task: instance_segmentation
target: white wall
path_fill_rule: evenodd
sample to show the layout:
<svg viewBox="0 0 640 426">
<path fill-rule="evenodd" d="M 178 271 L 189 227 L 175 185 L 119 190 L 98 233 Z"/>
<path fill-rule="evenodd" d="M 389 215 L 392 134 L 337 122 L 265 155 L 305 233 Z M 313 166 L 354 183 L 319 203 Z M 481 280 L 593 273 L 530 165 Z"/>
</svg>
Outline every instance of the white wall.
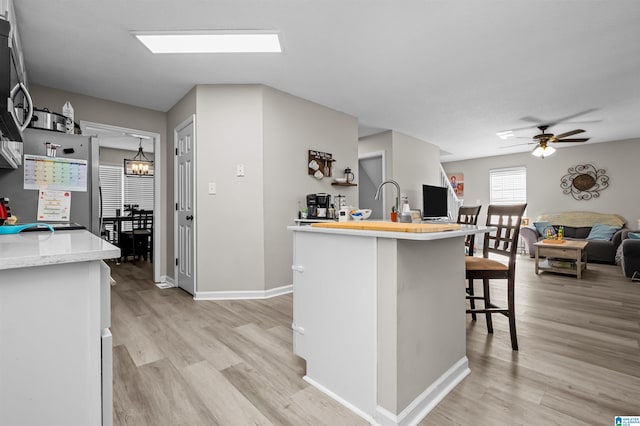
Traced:
<svg viewBox="0 0 640 426">
<path fill-rule="evenodd" d="M 402 191 L 408 195 L 411 208 L 416 209 L 422 209 L 422 184 L 435 185 L 440 185 L 440 150 L 438 146 L 393 130 L 393 167 L 395 179 L 400 185 Z"/>
<path fill-rule="evenodd" d="M 589 211 L 619 214 L 626 218 L 629 227 L 637 229 L 637 222 L 640 217 L 640 191 L 636 188 L 640 181 L 640 168 L 637 163 L 640 158 L 640 138 L 622 141 L 581 145 L 573 147 L 560 147 L 552 156 L 542 159 L 523 153 L 446 163 L 442 165 L 448 173 L 464 173 L 465 192 L 464 197 L 464 205 L 473 205 L 479 202 L 483 205 L 482 213 L 486 212 L 486 207 L 489 203 L 489 169 L 523 165 L 527 168 L 527 216 L 534 219 L 540 214 L 567 211 Z M 578 201 L 569 195 L 564 194 L 560 186 L 561 178 L 567 173 L 569 168 L 584 163 L 592 164 L 600 169 L 605 169 L 609 179 L 609 187 L 600 192 L 600 197 L 589 200 Z M 486 216 L 482 214 L 478 223 L 484 223 Z"/>
<path fill-rule="evenodd" d="M 407 194 L 409 198 L 409 203 L 412 209 L 422 209 L 422 184 L 440 185 L 440 150 L 437 146 L 427 142 L 396 131 L 388 131 L 361 138 L 358 145 L 359 155 L 381 151 L 385 151 L 385 175 L 387 180 L 394 180 L 398 182 L 402 192 Z M 390 185 L 385 185 L 385 204 L 389 210 L 395 203 L 395 189 Z M 389 212 L 386 212 L 384 217 L 388 217 Z"/>
<path fill-rule="evenodd" d="M 262 88 L 258 85 L 197 85 L 196 108 L 196 180 L 195 185 L 197 232 L 197 291 L 235 291 L 263 289 L 264 277 L 264 236 L 262 116 Z M 208 195 L 208 182 L 217 183 L 217 195 Z M 245 166 L 245 177 L 236 177 L 236 167 L 239 163 Z"/>
<path fill-rule="evenodd" d="M 357 169 L 358 144 L 357 140 L 358 124 L 356 118 L 300 98 L 263 86 L 263 114 L 264 224 L 265 290 L 292 284 L 292 235 L 285 227 L 292 225 L 299 208 L 306 206 L 306 194 L 322 193 L 346 195 L 349 204 L 358 205 L 358 187 L 331 186 L 332 178 L 316 179 L 308 173 L 308 149 L 332 153 L 334 159 L 333 176 L 343 176 L 345 167 L 349 167 L 356 172 L 355 181 L 358 182 Z"/>
</svg>

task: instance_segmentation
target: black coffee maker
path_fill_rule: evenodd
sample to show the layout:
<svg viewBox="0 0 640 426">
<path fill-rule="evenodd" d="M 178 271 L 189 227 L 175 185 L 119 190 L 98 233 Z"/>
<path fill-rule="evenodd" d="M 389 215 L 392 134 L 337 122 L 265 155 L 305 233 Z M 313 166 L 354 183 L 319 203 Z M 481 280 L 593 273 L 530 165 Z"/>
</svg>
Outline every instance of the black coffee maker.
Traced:
<svg viewBox="0 0 640 426">
<path fill-rule="evenodd" d="M 326 219 L 330 205 L 331 195 L 324 193 L 320 193 L 316 194 L 309 194 L 306 196 L 307 204 L 307 217 L 313 219 Z"/>
</svg>

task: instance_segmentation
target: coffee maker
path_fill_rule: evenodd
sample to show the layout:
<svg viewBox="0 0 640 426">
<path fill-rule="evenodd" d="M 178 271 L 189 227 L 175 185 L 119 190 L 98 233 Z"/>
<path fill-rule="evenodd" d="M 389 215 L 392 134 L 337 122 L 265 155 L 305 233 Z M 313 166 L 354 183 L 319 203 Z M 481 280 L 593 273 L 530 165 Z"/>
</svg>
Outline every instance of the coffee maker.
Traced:
<svg viewBox="0 0 640 426">
<path fill-rule="evenodd" d="M 313 219 L 326 219 L 328 211 L 330 207 L 330 203 L 331 195 L 324 193 L 320 193 L 316 194 L 310 194 L 306 195 L 307 205 L 308 218 Z"/>
</svg>

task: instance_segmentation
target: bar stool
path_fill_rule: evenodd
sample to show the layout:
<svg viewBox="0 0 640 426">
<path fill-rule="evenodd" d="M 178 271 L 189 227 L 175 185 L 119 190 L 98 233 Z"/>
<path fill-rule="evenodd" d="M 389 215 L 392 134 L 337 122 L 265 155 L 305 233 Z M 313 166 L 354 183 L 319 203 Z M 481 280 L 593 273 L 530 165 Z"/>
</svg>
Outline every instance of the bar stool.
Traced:
<svg viewBox="0 0 640 426">
<path fill-rule="evenodd" d="M 488 332 L 493 334 L 492 314 L 499 313 L 508 317 L 512 349 L 518 350 L 516 330 L 514 289 L 515 285 L 515 270 L 520 227 L 526 204 L 516 205 L 489 205 L 487 215 L 486 226 L 496 227 L 496 231 L 484 234 L 483 257 L 465 256 L 466 276 L 470 292 L 466 299 L 473 300 L 481 300 L 485 303 L 482 309 L 472 307 L 465 312 L 473 315 L 479 313 L 485 314 Z M 490 282 L 494 279 L 507 279 L 507 308 L 503 308 L 492 303 L 490 293 Z M 475 279 L 481 279 L 483 283 L 483 294 L 479 296 L 475 295 L 473 289 Z M 501 261 L 489 259 L 489 253 L 499 257 Z"/>
</svg>

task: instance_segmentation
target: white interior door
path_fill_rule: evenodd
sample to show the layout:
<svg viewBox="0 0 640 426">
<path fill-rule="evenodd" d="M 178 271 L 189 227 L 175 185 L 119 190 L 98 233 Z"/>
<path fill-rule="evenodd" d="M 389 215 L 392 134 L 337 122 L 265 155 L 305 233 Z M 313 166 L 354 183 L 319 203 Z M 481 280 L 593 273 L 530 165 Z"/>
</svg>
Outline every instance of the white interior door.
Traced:
<svg viewBox="0 0 640 426">
<path fill-rule="evenodd" d="M 193 116 L 174 130 L 174 137 L 176 152 L 176 167 L 175 171 L 176 187 L 176 234 L 175 238 L 176 244 L 176 276 L 177 286 L 195 296 L 195 255 L 194 178 L 194 151 L 195 147 L 194 126 L 195 117 Z"/>
</svg>

